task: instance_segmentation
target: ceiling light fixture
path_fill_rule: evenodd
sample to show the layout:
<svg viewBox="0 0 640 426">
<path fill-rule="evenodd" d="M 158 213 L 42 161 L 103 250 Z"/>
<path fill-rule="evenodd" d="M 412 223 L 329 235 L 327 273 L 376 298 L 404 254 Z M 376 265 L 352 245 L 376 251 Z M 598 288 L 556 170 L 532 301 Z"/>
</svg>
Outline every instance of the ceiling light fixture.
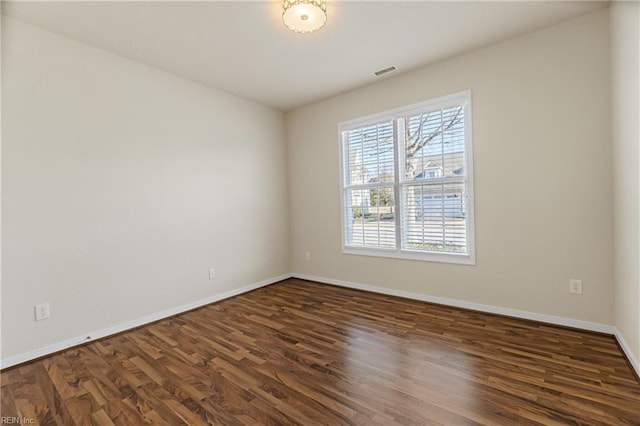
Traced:
<svg viewBox="0 0 640 426">
<path fill-rule="evenodd" d="M 283 0 L 283 9 L 282 18 L 286 27 L 295 32 L 306 33 L 317 31 L 325 25 L 327 18 L 325 0 Z"/>
</svg>

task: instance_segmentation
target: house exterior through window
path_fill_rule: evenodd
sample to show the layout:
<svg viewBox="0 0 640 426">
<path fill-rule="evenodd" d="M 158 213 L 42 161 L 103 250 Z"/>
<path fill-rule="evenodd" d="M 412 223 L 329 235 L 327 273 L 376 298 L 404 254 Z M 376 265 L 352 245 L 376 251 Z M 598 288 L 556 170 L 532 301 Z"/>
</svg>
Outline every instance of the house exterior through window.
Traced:
<svg viewBox="0 0 640 426">
<path fill-rule="evenodd" d="M 354 120 L 340 124 L 342 171 L 342 209 L 343 253 L 469 264 L 475 264 L 473 205 L 473 159 L 471 141 L 471 93 L 467 91 Z"/>
</svg>

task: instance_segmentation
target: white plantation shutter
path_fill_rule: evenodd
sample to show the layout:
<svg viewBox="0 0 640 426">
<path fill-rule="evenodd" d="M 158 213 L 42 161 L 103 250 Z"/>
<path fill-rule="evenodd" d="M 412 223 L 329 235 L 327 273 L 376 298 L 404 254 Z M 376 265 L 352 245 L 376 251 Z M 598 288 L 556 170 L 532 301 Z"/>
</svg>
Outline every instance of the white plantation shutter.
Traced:
<svg viewBox="0 0 640 426">
<path fill-rule="evenodd" d="M 402 242 L 402 249 L 409 250 L 467 254 L 466 198 L 466 182 L 464 116 L 464 104 L 450 107 L 411 115 L 402 118 L 404 130 L 403 144 L 405 163 L 405 174 L 401 180 L 403 237 Z"/>
<path fill-rule="evenodd" d="M 426 251 L 450 253 L 467 253 L 467 243 L 465 213 L 465 196 L 464 185 L 453 183 L 441 183 L 415 184 L 411 183 L 402 186 L 403 202 L 403 231 L 402 248 L 406 250 Z"/>
<path fill-rule="evenodd" d="M 393 215 L 395 170 L 395 151 L 393 122 L 389 120 L 343 132 L 343 149 L 345 157 L 345 172 L 346 180 L 343 193 L 345 209 L 344 223 L 346 227 L 346 245 L 354 247 L 385 248 L 396 249 L 396 232 L 395 219 Z"/>
<path fill-rule="evenodd" d="M 343 252 L 352 253 L 462 263 L 474 263 L 472 161 L 470 123 L 470 92 L 465 92 L 345 123 L 340 124 L 342 149 L 343 221 Z"/>
</svg>

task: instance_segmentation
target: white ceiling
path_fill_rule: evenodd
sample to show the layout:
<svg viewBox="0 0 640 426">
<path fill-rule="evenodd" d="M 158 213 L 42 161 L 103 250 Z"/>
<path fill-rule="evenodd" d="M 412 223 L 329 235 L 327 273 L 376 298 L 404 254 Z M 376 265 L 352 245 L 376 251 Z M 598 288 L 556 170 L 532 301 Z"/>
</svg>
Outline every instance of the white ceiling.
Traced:
<svg viewBox="0 0 640 426">
<path fill-rule="evenodd" d="M 299 34 L 288 31 L 281 22 L 280 1 L 235 1 L 129 1 L 3 2 L 1 13 L 146 64 L 278 109 L 288 110 L 468 51 L 504 40 L 607 6 L 607 2 L 582 1 L 514 2 L 327 1 L 328 21 L 323 30 L 310 34 Z M 394 65 L 399 70 L 382 77 L 374 77 L 373 72 Z"/>
</svg>

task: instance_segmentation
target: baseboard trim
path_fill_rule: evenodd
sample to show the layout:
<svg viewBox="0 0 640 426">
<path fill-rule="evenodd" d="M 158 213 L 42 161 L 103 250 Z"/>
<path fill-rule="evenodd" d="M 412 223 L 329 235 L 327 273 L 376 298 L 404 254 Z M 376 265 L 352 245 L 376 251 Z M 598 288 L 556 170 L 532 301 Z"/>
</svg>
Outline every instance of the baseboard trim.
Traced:
<svg viewBox="0 0 640 426">
<path fill-rule="evenodd" d="M 640 380 L 640 362 L 635 356 L 626 342 L 620 331 L 616 327 L 614 335 L 627 358 L 627 359 L 635 371 Z"/>
<path fill-rule="evenodd" d="M 349 288 L 428 302 L 502 315 L 568 327 L 603 333 L 612 335 L 618 342 L 631 367 L 635 370 L 636 375 L 640 378 L 640 362 L 633 353 L 620 332 L 615 326 L 572 319 L 495 306 L 463 301 L 459 300 L 391 289 L 387 288 L 329 278 L 298 273 L 292 273 L 292 277 L 306 280 L 319 282 Z"/>
<path fill-rule="evenodd" d="M 296 273 L 292 273 L 293 277 L 301 279 L 320 282 L 349 288 L 363 290 L 383 294 L 451 306 L 507 316 L 536 321 L 546 323 L 615 335 L 615 326 L 542 314 L 490 305 L 481 304 L 459 300 L 411 292 L 392 289 L 330 278 Z"/>
<path fill-rule="evenodd" d="M 142 317 L 110 327 L 99 330 L 80 336 L 46 346 L 41 348 L 16 355 L 0 360 L 0 369 L 3 369 L 34 360 L 41 357 L 92 341 L 113 335 L 160 320 L 191 310 L 238 295 L 275 283 L 292 277 L 292 274 L 288 273 L 251 284 L 216 295 Z"/>
<path fill-rule="evenodd" d="M 552 324 L 609 334 L 615 337 L 636 374 L 640 377 L 640 362 L 635 356 L 619 331 L 616 327 L 608 325 L 506 308 L 411 292 L 329 278 L 298 273 L 287 273 L 203 299 L 186 304 L 93 332 L 0 360 L 0 370 L 20 364 L 76 346 L 135 328 L 238 295 L 290 278 L 295 278 L 325 283 L 338 286 L 445 305 L 531 320 Z"/>
</svg>

